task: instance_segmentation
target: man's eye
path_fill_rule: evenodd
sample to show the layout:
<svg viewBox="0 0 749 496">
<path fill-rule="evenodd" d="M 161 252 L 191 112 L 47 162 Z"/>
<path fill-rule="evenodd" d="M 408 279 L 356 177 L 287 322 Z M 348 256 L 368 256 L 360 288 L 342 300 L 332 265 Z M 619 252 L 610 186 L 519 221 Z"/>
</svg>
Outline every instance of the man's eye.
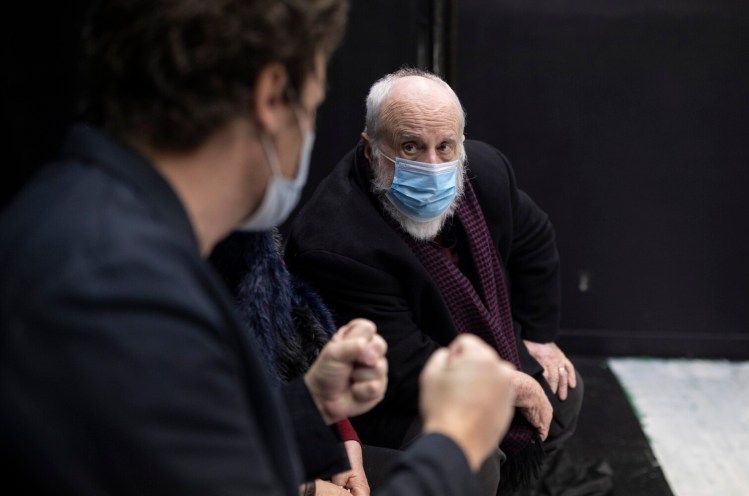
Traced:
<svg viewBox="0 0 749 496">
<path fill-rule="evenodd" d="M 404 152 L 408 153 L 412 153 L 416 151 L 416 148 L 414 144 L 408 143 L 406 144 L 404 144 L 402 148 Z"/>
</svg>

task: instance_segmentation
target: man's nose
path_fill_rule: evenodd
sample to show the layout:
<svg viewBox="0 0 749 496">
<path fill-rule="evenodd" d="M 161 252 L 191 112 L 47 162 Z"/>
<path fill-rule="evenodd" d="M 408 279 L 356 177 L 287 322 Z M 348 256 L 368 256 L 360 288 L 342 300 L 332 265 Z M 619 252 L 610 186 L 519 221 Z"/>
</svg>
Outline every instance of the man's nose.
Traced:
<svg viewBox="0 0 749 496">
<path fill-rule="evenodd" d="M 429 149 L 424 152 L 423 156 L 421 157 L 421 161 L 425 163 L 436 164 L 441 162 L 441 160 L 436 150 L 437 149 Z"/>
</svg>

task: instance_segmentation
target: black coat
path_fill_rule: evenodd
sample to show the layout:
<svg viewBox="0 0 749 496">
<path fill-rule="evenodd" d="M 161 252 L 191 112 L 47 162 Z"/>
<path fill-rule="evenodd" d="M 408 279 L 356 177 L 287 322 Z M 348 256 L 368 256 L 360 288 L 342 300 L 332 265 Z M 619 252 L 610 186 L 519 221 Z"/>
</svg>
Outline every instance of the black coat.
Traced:
<svg viewBox="0 0 749 496">
<path fill-rule="evenodd" d="M 385 213 L 369 188 L 371 173 L 361 144 L 347 154 L 328 177 L 322 181 L 313 196 L 293 221 L 286 250 L 286 259 L 291 270 L 306 280 L 323 298 L 339 325 L 353 318 L 364 317 L 373 320 L 389 345 L 389 383 L 386 399 L 369 413 L 352 420 L 363 441 L 393 447 L 399 446 L 407 429 L 417 414 L 418 376 L 427 359 L 437 347 L 448 344 L 457 334 L 444 299 L 425 268 L 384 217 Z M 513 317 L 520 337 L 537 342 L 554 341 L 558 329 L 559 311 L 559 261 L 553 230 L 546 214 L 522 191 L 517 188 L 512 168 L 502 153 L 485 143 L 467 140 L 468 173 L 503 265 L 510 288 Z M 537 373 L 541 368 L 520 345 L 521 361 L 526 372 Z"/>
</svg>

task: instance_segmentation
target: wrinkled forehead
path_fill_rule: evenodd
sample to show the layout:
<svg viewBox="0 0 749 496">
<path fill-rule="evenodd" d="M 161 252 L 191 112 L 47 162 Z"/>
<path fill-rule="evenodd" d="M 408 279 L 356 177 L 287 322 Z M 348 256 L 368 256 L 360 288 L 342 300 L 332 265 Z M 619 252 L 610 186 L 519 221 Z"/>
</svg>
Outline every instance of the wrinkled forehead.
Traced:
<svg viewBox="0 0 749 496">
<path fill-rule="evenodd" d="M 388 102 L 384 106 L 380 123 L 381 128 L 386 135 L 392 139 L 405 136 L 412 137 L 428 137 L 439 136 L 445 138 L 457 139 L 461 133 L 460 126 L 460 114 L 452 101 L 443 101 L 427 102 L 414 100 L 412 101 L 402 99 Z"/>
<path fill-rule="evenodd" d="M 424 84 L 414 85 L 407 85 L 395 86 L 383 103 L 380 125 L 382 130 L 392 137 L 407 135 L 423 136 L 437 134 L 446 136 L 450 135 L 456 139 L 461 133 L 461 122 L 462 110 L 456 107 L 456 102 L 444 88 L 435 84 Z"/>
</svg>

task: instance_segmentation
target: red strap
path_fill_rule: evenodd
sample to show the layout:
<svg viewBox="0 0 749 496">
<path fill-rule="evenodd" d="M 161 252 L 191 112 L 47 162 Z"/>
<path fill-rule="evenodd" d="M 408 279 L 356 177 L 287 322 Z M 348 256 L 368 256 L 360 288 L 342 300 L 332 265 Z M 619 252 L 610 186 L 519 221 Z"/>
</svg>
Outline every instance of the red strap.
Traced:
<svg viewBox="0 0 749 496">
<path fill-rule="evenodd" d="M 344 441 L 350 441 L 352 440 L 361 443 L 360 439 L 349 420 L 347 418 L 338 422 L 337 425 L 339 432 Z"/>
</svg>

